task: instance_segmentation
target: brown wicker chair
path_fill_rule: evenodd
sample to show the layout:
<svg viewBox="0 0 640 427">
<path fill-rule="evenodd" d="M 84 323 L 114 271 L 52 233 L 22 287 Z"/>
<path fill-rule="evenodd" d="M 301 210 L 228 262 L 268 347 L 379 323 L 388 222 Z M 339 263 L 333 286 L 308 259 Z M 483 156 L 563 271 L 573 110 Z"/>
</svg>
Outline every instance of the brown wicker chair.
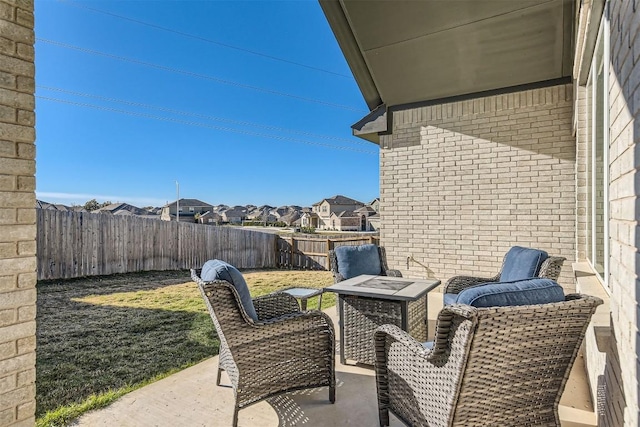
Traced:
<svg viewBox="0 0 640 427">
<path fill-rule="evenodd" d="M 384 247 L 378 246 L 378 251 L 380 259 L 381 270 L 379 275 L 387 276 L 402 277 L 400 270 L 389 269 L 387 264 L 386 257 L 386 252 Z M 334 278 L 334 284 L 344 280 L 343 276 L 340 272 L 340 270 L 335 250 L 329 250 L 329 258 L 330 268 Z"/>
<path fill-rule="evenodd" d="M 239 409 L 273 396 L 294 390 L 329 386 L 329 402 L 335 403 L 335 333 L 331 319 L 325 313 L 315 310 L 301 312 L 296 299 L 285 293 L 277 293 L 252 299 L 259 321 L 253 321 L 247 314 L 242 305 L 237 291 L 230 283 L 220 280 L 205 282 L 200 277 L 200 270 L 191 269 L 191 276 L 198 286 L 215 326 L 220 341 L 219 364 L 216 385 L 220 385 L 221 370 L 227 371 L 236 397 L 232 426 L 237 426 Z"/>
<path fill-rule="evenodd" d="M 384 325 L 375 332 L 376 373 L 380 426 L 389 426 L 389 410 L 409 426 L 449 427 L 454 426 L 474 427 L 497 426 L 559 426 L 558 403 L 592 315 L 601 299 L 572 293 L 562 302 L 537 305 L 479 308 L 458 304 L 445 307 L 438 316 L 435 342 L 430 350 L 393 325 Z"/>
<path fill-rule="evenodd" d="M 500 272 L 496 275 L 492 277 L 457 276 L 451 277 L 445 284 L 445 293 L 456 294 L 469 287 L 484 283 L 499 282 L 502 272 L 502 266 Z M 542 263 L 537 277 L 542 278 L 547 278 L 556 281 L 560 275 L 561 269 L 566 258 L 562 257 L 550 256 Z M 506 259 L 506 254 L 503 260 L 503 266 Z"/>
</svg>

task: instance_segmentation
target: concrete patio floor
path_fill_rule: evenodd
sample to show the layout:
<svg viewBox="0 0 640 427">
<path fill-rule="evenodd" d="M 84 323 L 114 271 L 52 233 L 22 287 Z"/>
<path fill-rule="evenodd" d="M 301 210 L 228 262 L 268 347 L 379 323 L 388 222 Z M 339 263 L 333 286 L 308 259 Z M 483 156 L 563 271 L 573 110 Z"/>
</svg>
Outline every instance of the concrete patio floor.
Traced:
<svg viewBox="0 0 640 427">
<path fill-rule="evenodd" d="M 127 394 L 106 408 L 88 413 L 75 422 L 74 426 L 170 427 L 187 426 L 226 427 L 231 425 L 234 402 L 233 390 L 229 387 L 215 386 L 218 358 L 214 357 L 164 379 Z M 378 422 L 375 377 L 372 367 L 357 365 L 341 365 L 336 354 L 336 372 L 337 384 L 335 405 L 329 404 L 327 387 L 288 393 L 253 405 L 239 411 L 239 426 L 282 427 L 303 425 L 307 427 L 334 426 L 377 426 Z M 559 412 L 563 427 L 577 427 L 596 426 L 597 422 L 589 396 L 582 356 L 578 356 L 562 398 Z M 435 318 L 442 304 L 442 294 L 436 291 L 429 295 L 429 318 Z M 338 334 L 336 307 L 325 310 L 333 319 Z M 391 427 L 404 426 L 392 414 Z M 430 332 L 434 331 L 434 322 L 430 321 Z M 227 378 L 223 375 L 223 385 Z"/>
</svg>

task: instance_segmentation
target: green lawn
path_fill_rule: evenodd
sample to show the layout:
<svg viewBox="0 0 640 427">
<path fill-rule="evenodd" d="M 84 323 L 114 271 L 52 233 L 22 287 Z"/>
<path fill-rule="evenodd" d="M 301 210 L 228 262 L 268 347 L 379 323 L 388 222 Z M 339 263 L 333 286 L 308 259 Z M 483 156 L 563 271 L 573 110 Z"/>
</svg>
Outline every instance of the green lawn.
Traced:
<svg viewBox="0 0 640 427">
<path fill-rule="evenodd" d="M 218 343 L 213 325 L 195 284 L 190 279 L 188 271 L 170 271 L 127 274 L 68 280 L 38 282 L 37 347 L 37 406 L 36 413 L 38 426 L 64 426 L 86 411 L 104 406 L 126 393 L 217 354 Z M 292 271 L 268 270 L 243 272 L 252 294 L 258 296 L 291 286 L 324 287 L 332 283 L 331 273 L 324 271 Z M 323 296 L 323 309 L 335 304 L 335 294 L 329 293 Z M 309 301 L 309 307 L 316 307 L 317 301 Z"/>
</svg>

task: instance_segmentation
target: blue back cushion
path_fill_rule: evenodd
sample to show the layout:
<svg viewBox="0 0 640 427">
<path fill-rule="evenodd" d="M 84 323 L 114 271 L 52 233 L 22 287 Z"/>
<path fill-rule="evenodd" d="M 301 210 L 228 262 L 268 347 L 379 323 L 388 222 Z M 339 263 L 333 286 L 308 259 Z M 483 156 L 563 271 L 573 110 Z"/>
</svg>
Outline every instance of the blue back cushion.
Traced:
<svg viewBox="0 0 640 427">
<path fill-rule="evenodd" d="M 223 261 L 215 259 L 217 260 L 208 260 L 202 267 L 200 278 L 204 281 L 224 280 L 233 285 L 238 293 L 245 311 L 256 322 L 258 319 L 250 294 L 248 287 L 241 273 L 233 266 Z"/>
<path fill-rule="evenodd" d="M 466 289 L 460 292 L 456 300 L 457 304 L 465 304 L 477 307 L 513 306 L 543 304 L 565 301 L 563 288 L 553 280 L 544 278 L 534 278 L 526 280 L 505 283 L 501 282 L 475 286 Z"/>
<path fill-rule="evenodd" d="M 341 246 L 335 249 L 339 273 L 343 276 L 344 280 L 364 274 L 373 275 L 381 275 L 381 266 L 379 254 L 377 245 L 371 244 L 366 244 L 358 246 Z"/>
<path fill-rule="evenodd" d="M 538 249 L 526 248 L 518 246 L 513 246 L 506 255 L 500 278 L 500 282 L 508 282 L 536 277 L 542 264 L 548 257 L 547 252 Z"/>
</svg>

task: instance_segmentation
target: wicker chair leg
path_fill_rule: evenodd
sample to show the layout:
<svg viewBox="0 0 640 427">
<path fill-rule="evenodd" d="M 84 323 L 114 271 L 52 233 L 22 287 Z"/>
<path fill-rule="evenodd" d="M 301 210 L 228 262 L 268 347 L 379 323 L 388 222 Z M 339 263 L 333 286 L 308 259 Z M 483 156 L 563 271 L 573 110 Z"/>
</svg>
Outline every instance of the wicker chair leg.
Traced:
<svg viewBox="0 0 640 427">
<path fill-rule="evenodd" d="M 379 412 L 379 421 L 380 427 L 384 427 L 389 426 L 390 423 L 389 418 L 389 413 L 388 409 L 380 409 Z"/>
<path fill-rule="evenodd" d="M 232 426 L 235 427 L 237 427 L 238 423 L 238 415 L 239 409 L 237 405 L 237 403 L 234 409 L 233 420 Z"/>
<path fill-rule="evenodd" d="M 330 386 L 329 389 L 329 398 L 331 404 L 335 403 L 335 386 Z"/>
<path fill-rule="evenodd" d="M 221 373 L 223 369 L 219 365 L 218 367 L 216 383 L 217 386 L 220 386 L 221 378 Z"/>
</svg>

